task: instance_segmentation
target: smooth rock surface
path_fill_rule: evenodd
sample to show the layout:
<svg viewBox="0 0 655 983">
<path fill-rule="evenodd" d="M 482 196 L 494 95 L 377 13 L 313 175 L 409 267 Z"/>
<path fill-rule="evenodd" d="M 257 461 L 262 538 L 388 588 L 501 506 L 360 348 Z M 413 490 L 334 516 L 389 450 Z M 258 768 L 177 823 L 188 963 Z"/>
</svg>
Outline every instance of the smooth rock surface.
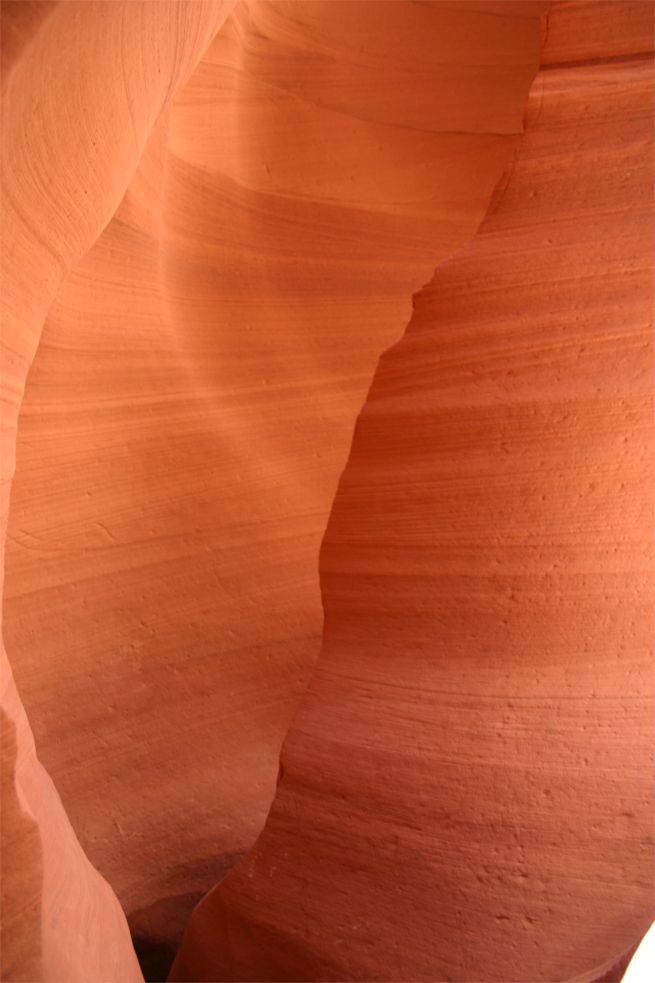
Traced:
<svg viewBox="0 0 655 983">
<path fill-rule="evenodd" d="M 274 792 L 280 745 L 317 654 L 323 625 L 318 574 L 319 547 L 360 410 L 380 352 L 400 336 L 411 315 L 411 297 L 441 261 L 475 233 L 503 168 L 516 150 L 528 88 L 536 72 L 542 3 L 261 3 L 239 3 L 192 73 L 161 111 L 141 102 L 149 92 L 142 53 L 123 52 L 125 76 L 108 76 L 100 49 L 118 8 L 97 3 L 56 7 L 16 66 L 12 94 L 17 162 L 30 154 L 52 194 L 40 221 L 73 268 L 59 287 L 36 266 L 33 242 L 17 257 L 16 316 L 31 313 L 34 328 L 17 322 L 16 404 L 28 364 L 33 359 L 22 405 L 8 539 L 4 615 L 7 646 L 40 752 L 86 853 L 118 893 L 145 964 L 169 962 L 192 907 L 256 840 Z M 85 59 L 78 77 L 91 88 L 67 95 L 63 41 L 54 28 L 70 31 Z M 57 112 L 25 136 L 20 125 L 32 101 L 48 86 L 57 90 Z M 14 199 L 41 201 L 26 179 L 34 169 L 16 163 Z M 56 138 L 66 168 L 39 154 L 40 140 Z M 197 4 L 174 6 L 183 36 L 194 34 L 186 16 Z M 152 4 L 128 4 L 121 17 L 149 17 Z M 79 202 L 71 189 L 82 190 L 90 211 L 66 216 Z M 140 24 L 130 24 L 129 44 L 149 35 Z M 75 169 L 93 153 L 89 173 Z M 76 145 L 90 129 L 91 147 Z M 47 316 L 35 357 L 40 319 Z M 81 105 L 89 118 L 79 133 Z"/>
<path fill-rule="evenodd" d="M 221 2 L 175 3 L 2 3 L 2 284 L 1 299 L 2 443 L 0 459 L 0 579 L 5 571 L 4 549 L 10 484 L 15 464 L 16 425 L 28 371 L 38 345 L 43 322 L 63 279 L 90 247 L 114 213 L 135 170 L 151 126 L 190 74 L 232 5 Z M 123 912 L 113 892 L 85 857 L 53 784 L 37 758 L 32 733 L 3 648 L 0 667 L 2 734 L 2 931 L 0 951 L 2 979 L 17 981 L 97 981 L 123 983 L 142 979 Z M 67 699 L 65 668 L 50 651 L 45 671 L 61 728 L 69 728 L 75 719 L 75 698 Z M 79 730 L 74 738 L 86 765 L 83 781 L 89 781 L 88 734 Z M 38 629 L 40 603 L 32 594 L 29 633 Z M 43 474 L 38 492 L 47 491 L 50 475 Z M 61 737 L 56 731 L 44 743 L 54 745 Z M 53 524 L 61 517 L 50 511 Z M 104 800 L 111 794 L 105 783 Z"/>
<path fill-rule="evenodd" d="M 192 907 L 252 846 L 276 797 L 263 834 L 247 858 L 195 910 L 172 975 L 175 980 L 616 980 L 653 915 L 652 187 L 653 5 L 635 0 L 556 0 L 546 21 L 539 0 L 399 2 L 21 0 L 2 4 L 2 450 L 0 540 L 8 521 L 2 628 L 13 668 L 2 666 L 2 979 L 30 981 L 141 980 L 125 914 L 147 979 L 163 979 Z"/>
<path fill-rule="evenodd" d="M 252 853 L 195 909 L 172 980 L 589 980 L 599 978 L 642 936 L 653 915 L 653 688 L 652 55 L 652 4 L 561 2 L 551 8 L 540 72 L 531 91 L 526 133 L 480 230 L 469 245 L 439 267 L 430 284 L 415 297 L 413 318 L 403 339 L 384 354 L 359 422 L 320 554 L 326 629 L 318 664 L 284 744 L 279 786 L 265 829 Z"/>
</svg>

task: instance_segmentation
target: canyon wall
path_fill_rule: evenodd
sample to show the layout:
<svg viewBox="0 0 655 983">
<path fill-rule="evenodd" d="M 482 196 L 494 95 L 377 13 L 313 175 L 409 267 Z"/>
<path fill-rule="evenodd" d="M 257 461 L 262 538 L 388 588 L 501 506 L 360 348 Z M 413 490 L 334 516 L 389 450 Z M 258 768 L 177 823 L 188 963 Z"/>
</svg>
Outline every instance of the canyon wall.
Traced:
<svg viewBox="0 0 655 983">
<path fill-rule="evenodd" d="M 135 169 L 153 123 L 191 72 L 232 5 L 221 1 L 180 6 L 176 3 L 2 3 L 2 328 L 1 332 L 2 434 L 0 485 L 0 569 L 5 573 L 5 538 L 10 485 L 15 466 L 16 426 L 28 372 L 38 345 L 44 320 L 63 280 L 94 242 L 116 210 Z M 2 733 L 2 933 L 0 953 L 3 980 L 126 981 L 142 979 L 123 912 L 110 887 L 90 864 L 77 839 L 56 790 L 37 757 L 32 734 L 3 646 L 1 655 Z M 72 694 L 63 685 L 66 670 L 51 652 L 42 666 L 63 728 L 76 712 Z M 39 629 L 39 595 L 31 599 L 29 633 Z M 75 737 L 83 756 L 88 735 L 79 731 Z M 53 731 L 39 747 L 56 745 L 60 735 Z"/>
<path fill-rule="evenodd" d="M 542 3 L 444 4 L 239 3 L 188 80 L 156 115 L 137 104 L 123 124 L 140 162 L 110 223 L 45 304 L 31 265 L 24 290 L 46 318 L 22 405 L 8 537 L 4 610 L 6 642 L 40 753 L 86 853 L 119 895 L 143 959 L 162 965 L 171 958 L 192 907 L 255 841 L 274 793 L 280 745 L 318 651 L 323 624 L 317 565 L 319 546 L 362 403 L 380 352 L 400 336 L 411 314 L 411 297 L 438 263 L 474 234 L 504 166 L 516 149 L 528 89 L 537 68 Z M 62 72 L 47 20 L 17 68 L 28 104 L 46 84 L 36 70 Z M 87 82 L 108 13 L 96 3 L 58 8 L 50 17 L 83 19 L 77 45 L 88 54 L 78 73 Z M 108 98 L 136 100 L 141 63 L 129 50 L 120 57 L 136 77 L 103 79 Z M 37 157 L 57 201 L 63 193 L 51 158 Z M 77 102 L 61 93 L 59 115 L 74 125 Z M 112 107 L 93 106 L 93 124 L 101 128 Z M 10 96 L 16 118 L 26 114 L 16 84 Z M 81 183 L 83 197 L 96 205 L 97 190 Z M 82 150 L 72 145 L 65 160 L 71 169 Z M 23 149 L 37 154 L 40 130 Z"/>
<path fill-rule="evenodd" d="M 556 3 L 551 9 L 540 71 L 531 91 L 526 132 L 479 233 L 418 292 L 407 333 L 382 358 L 349 454 L 320 555 L 326 630 L 317 667 L 284 744 L 277 795 L 262 836 L 253 851 L 194 912 L 173 980 L 592 980 L 640 938 L 653 916 L 653 639 L 652 212 L 652 5 Z"/>
<path fill-rule="evenodd" d="M 649 3 L 585 0 L 537 0 L 449 2 L 55 2 L 2 3 L 3 43 L 3 536 L 14 464 L 4 566 L 3 632 L 13 671 L 3 669 L 3 980 L 139 980 L 125 914 L 147 979 L 163 978 L 194 904 L 236 865 L 194 911 L 172 975 L 177 980 L 591 980 L 638 940 L 652 916 L 652 592 L 650 311 L 652 7 Z"/>
</svg>

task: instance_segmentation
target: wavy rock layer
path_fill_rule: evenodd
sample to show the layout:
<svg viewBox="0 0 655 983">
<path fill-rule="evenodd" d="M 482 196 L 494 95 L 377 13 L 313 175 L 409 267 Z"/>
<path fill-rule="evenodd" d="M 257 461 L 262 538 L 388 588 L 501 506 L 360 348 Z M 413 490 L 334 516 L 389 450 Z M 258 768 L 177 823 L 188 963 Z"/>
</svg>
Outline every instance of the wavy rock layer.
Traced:
<svg viewBox="0 0 655 983">
<path fill-rule="evenodd" d="M 641 936 L 653 913 L 652 673 L 652 342 L 651 331 L 652 5 L 638 3 L 555 3 L 520 154 L 472 244 L 443 265 L 417 298 L 407 334 L 381 360 L 334 504 L 320 559 L 326 630 L 317 668 L 283 747 L 281 781 L 264 831 L 254 850 L 196 910 L 172 975 L 175 980 L 587 980 L 599 975 Z"/>
<path fill-rule="evenodd" d="M 2 3 L 2 444 L 0 484 L 0 535 L 3 557 L 10 481 L 14 470 L 17 415 L 44 321 L 63 279 L 94 242 L 115 211 L 132 176 L 152 125 L 193 69 L 232 5 L 224 2 L 172 3 L 64 3 Z M 123 913 L 113 894 L 82 852 L 54 786 L 36 758 L 32 734 L 3 649 L 1 670 L 3 742 L 2 974 L 11 980 L 136 980 L 141 978 Z M 75 721 L 75 701 L 84 698 L 83 690 L 72 692 L 65 683 L 67 668 L 50 649 L 43 670 L 61 725 L 46 736 L 45 746 L 54 746 Z M 37 583 L 32 585 L 30 633 L 39 631 L 41 606 Z M 37 493 L 46 491 L 52 475 L 40 474 Z M 83 756 L 88 735 L 78 731 L 75 740 Z M 89 646 L 88 673 L 94 668 L 93 649 Z M 50 511 L 54 524 L 61 517 Z"/>
<path fill-rule="evenodd" d="M 9 252 L 8 387 L 16 410 L 31 363 L 22 409 L 8 539 L 4 611 L 7 646 L 40 752 L 85 851 L 116 891 L 138 940 L 172 953 L 191 907 L 256 839 L 273 795 L 281 742 L 318 650 L 322 621 L 318 576 L 319 545 L 378 354 L 398 337 L 410 314 L 410 299 L 438 263 L 474 234 L 521 130 L 524 104 L 537 64 L 541 3 L 253 3 L 240 3 L 218 34 L 225 4 L 81 3 L 10 7 L 6 197 L 18 231 Z M 46 883 L 49 860 L 34 864 L 34 883 L 20 890 L 45 913 L 44 933 L 69 941 L 71 929 L 54 909 L 59 882 L 78 891 L 82 860 L 72 858 Z M 36 843 L 51 836 L 55 802 L 16 810 Z M 80 958 L 84 979 L 114 978 L 73 951 L 67 968 L 45 956 L 47 978 L 70 979 Z M 74 900 L 76 919 L 107 919 L 104 938 L 116 938 L 94 879 L 87 901 Z M 54 835 L 53 847 L 75 842 L 65 830 Z M 74 46 L 75 70 L 60 56 Z M 37 928 L 22 933 L 31 953 Z"/>
</svg>

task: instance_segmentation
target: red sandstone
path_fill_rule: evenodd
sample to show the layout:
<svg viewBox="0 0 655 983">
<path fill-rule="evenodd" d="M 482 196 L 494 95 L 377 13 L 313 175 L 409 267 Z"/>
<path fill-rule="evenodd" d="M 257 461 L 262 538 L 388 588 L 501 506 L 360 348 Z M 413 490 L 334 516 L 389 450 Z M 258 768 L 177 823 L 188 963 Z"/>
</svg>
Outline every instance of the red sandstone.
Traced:
<svg viewBox="0 0 655 983">
<path fill-rule="evenodd" d="M 630 0 L 433 2 L 74 2 L 3 3 L 3 326 L 3 631 L 10 662 L 3 685 L 3 980 L 140 980 L 129 928 L 147 976 L 158 979 L 185 934 L 172 980 L 615 980 L 653 917 L 652 262 L 652 5 Z"/>
</svg>

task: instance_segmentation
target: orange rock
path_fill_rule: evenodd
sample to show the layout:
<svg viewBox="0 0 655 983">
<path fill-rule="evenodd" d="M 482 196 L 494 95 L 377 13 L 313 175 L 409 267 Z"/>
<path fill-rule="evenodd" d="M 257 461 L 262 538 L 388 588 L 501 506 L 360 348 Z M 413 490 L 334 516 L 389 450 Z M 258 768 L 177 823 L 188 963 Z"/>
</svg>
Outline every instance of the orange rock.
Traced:
<svg viewBox="0 0 655 983">
<path fill-rule="evenodd" d="M 153 123 L 191 71 L 232 5 L 222 2 L 187 4 L 182 18 L 178 3 L 2 3 L 2 444 L 0 482 L 0 540 L 4 549 L 10 479 L 14 470 L 16 421 L 27 375 L 47 313 L 66 274 L 84 255 L 112 216 L 130 180 Z M 36 758 L 31 732 L 3 650 L 1 672 L 3 741 L 2 752 L 2 977 L 7 980 L 128 981 L 142 979 L 122 910 L 110 888 L 87 861 L 51 781 Z M 39 685 L 45 683 L 56 706 L 59 727 L 69 732 L 75 721 L 75 701 L 85 694 L 66 688 L 66 668 L 47 645 Z M 31 632 L 42 627 L 43 598 L 37 581 L 30 586 Z M 83 785 L 94 762 L 88 753 L 88 736 L 82 729 L 75 734 Z M 41 472 L 36 493 L 47 497 L 55 475 Z M 62 734 L 56 727 L 44 736 L 42 750 L 58 743 Z M 51 522 L 61 522 L 54 497 L 47 498 Z M 29 529 L 19 533 L 33 551 L 34 536 Z M 14 663 L 20 669 L 30 650 L 27 646 Z M 66 631 L 64 608 L 58 608 L 58 625 Z M 94 670 L 93 651 L 88 642 L 88 673 Z M 100 810 L 112 792 L 105 781 Z M 39 555 L 39 568 L 47 564 L 48 554 Z"/>
<path fill-rule="evenodd" d="M 528 88 L 537 67 L 540 3 L 453 6 L 355 3 L 241 3 L 155 129 L 113 221 L 56 292 L 30 373 L 22 411 L 7 553 L 5 637 L 41 754 L 88 856 L 114 887 L 147 958 L 170 957 L 193 905 L 256 840 L 274 792 L 280 745 L 317 653 L 322 626 L 318 571 L 319 546 L 360 409 L 380 352 L 400 335 L 410 315 L 411 297 L 439 262 L 475 232 L 504 165 L 516 148 Z"/>
<path fill-rule="evenodd" d="M 410 3 L 198 0 L 191 2 L 3 2 L 3 449 L 0 511 L 3 541 L 21 407 L 6 549 L 4 635 L 14 671 L 3 668 L 3 980 L 140 980 L 125 914 L 147 978 L 162 979 L 193 905 L 253 846 L 279 782 L 265 830 L 249 856 L 196 908 L 173 972 L 176 980 L 613 979 L 652 917 L 650 581 L 651 371 L 648 332 L 650 203 L 651 4 L 558 1 L 542 30 L 542 69 L 531 91 L 526 135 L 520 137 L 526 96 L 537 69 L 541 0 Z M 310 676 L 322 637 L 322 654 L 278 761 L 280 746 Z"/>
<path fill-rule="evenodd" d="M 320 554 L 325 628 L 319 663 L 283 747 L 281 781 L 263 834 L 252 852 L 196 909 L 172 975 L 173 980 L 591 980 L 643 935 L 653 907 L 652 664 L 652 287 L 652 5 L 563 3 L 552 7 L 540 74 L 532 88 L 526 134 L 477 237 L 438 269 L 431 283 L 415 297 L 413 317 L 403 340 L 384 354 L 359 422 Z"/>
</svg>

